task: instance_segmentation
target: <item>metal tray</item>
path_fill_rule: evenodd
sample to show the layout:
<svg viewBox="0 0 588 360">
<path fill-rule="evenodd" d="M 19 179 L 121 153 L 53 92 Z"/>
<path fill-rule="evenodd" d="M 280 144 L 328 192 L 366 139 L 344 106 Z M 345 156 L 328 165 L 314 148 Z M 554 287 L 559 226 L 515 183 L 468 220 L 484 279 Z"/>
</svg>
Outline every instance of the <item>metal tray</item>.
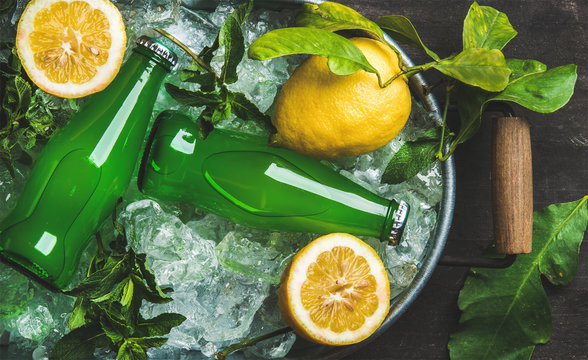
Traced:
<svg viewBox="0 0 588 360">
<path fill-rule="evenodd" d="M 428 245 L 420 268 L 412 282 L 404 292 L 391 301 L 390 310 L 385 320 L 377 331 L 369 338 L 357 344 L 339 347 L 332 347 L 313 344 L 299 338 L 292 349 L 284 359 L 294 360 L 329 359 L 339 359 L 356 351 L 367 344 L 372 340 L 381 335 L 403 314 L 414 301 L 424 287 L 438 263 L 445 245 L 451 224 L 453 215 L 455 199 L 455 171 L 453 157 L 442 163 L 443 181 L 443 196 L 439 205 L 437 222 L 434 234 Z M 429 111 L 433 112 L 437 123 L 441 124 L 441 116 L 439 107 L 436 100 L 431 93 L 425 94 L 424 88 L 427 84 L 422 76 L 418 74 L 410 78 L 410 85 L 412 94 L 419 98 Z M 265 1 L 256 1 L 256 6 L 271 9 L 295 8 L 305 2 L 316 4 L 321 4 L 323 0 L 267 0 Z M 198 10 L 214 10 L 218 2 L 213 0 L 183 0 L 183 6 L 189 9 Z M 386 40 L 395 46 L 399 51 L 403 58 L 404 63 L 408 66 L 414 66 L 413 62 L 397 43 L 385 33 Z"/>
</svg>

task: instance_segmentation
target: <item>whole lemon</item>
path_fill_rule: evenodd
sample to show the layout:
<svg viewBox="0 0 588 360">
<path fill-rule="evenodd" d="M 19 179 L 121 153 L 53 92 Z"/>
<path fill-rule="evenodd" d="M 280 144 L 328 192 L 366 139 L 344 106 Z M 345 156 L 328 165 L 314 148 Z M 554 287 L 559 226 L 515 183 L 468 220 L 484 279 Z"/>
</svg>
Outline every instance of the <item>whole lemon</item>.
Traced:
<svg viewBox="0 0 588 360">
<path fill-rule="evenodd" d="M 272 144 L 284 147 L 315 158 L 328 159 L 343 156 L 354 156 L 374 151 L 391 141 L 401 130 L 409 117 L 411 109 L 411 95 L 405 79 L 402 75 L 384 88 L 380 88 L 376 75 L 362 70 L 347 76 L 336 75 L 329 70 L 326 57 L 311 56 L 299 65 L 284 85 L 277 99 L 273 119 L 273 123 L 277 130 L 271 140 Z M 376 40 L 365 38 L 352 38 L 351 40 L 363 53 L 371 65 L 377 69 L 384 82 L 400 71 L 397 54 L 385 44 Z"/>
</svg>

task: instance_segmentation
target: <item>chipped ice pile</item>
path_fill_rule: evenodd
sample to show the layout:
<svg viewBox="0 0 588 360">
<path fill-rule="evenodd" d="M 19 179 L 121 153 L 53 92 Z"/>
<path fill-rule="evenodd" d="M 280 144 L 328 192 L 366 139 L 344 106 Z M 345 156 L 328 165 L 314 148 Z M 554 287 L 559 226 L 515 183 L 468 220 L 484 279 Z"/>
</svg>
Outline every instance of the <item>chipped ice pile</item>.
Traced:
<svg viewBox="0 0 588 360">
<path fill-rule="evenodd" d="M 144 253 L 160 284 L 173 286 L 173 301 L 164 305 L 146 304 L 141 310 L 147 318 L 166 312 L 177 312 L 187 317 L 186 321 L 170 333 L 168 342 L 163 347 L 149 350 L 149 357 L 156 359 L 198 359 L 213 356 L 215 351 L 242 339 L 265 334 L 285 326 L 277 307 L 277 288 L 281 274 L 293 255 L 316 236 L 311 234 L 261 231 L 238 225 L 212 214 L 204 213 L 182 204 L 160 203 L 144 197 L 132 182 L 125 199 L 124 210 L 118 215 L 129 236 L 130 245 L 138 252 Z M 391 185 L 380 182 L 387 163 L 406 140 L 415 139 L 434 123 L 433 117 L 418 102 L 413 102 L 413 112 L 405 128 L 391 143 L 372 153 L 357 157 L 337 159 L 335 164 L 343 175 L 386 198 L 407 201 L 412 208 L 402 242 L 392 249 L 376 239 L 365 239 L 379 254 L 388 270 L 392 297 L 399 295 L 411 282 L 416 274 L 428 243 L 434 232 L 443 183 L 440 164 L 436 163 L 403 184 Z M 27 350 L 36 360 L 45 357 L 56 341 L 67 332 L 66 324 L 74 299 L 49 292 L 7 266 L 0 264 L 0 285 L 4 289 L 0 305 L 0 344 L 10 343 L 9 353 L 20 354 Z M 137 37 L 144 34 L 157 37 L 151 28 L 160 27 L 174 35 L 196 52 L 212 42 L 224 20 L 234 9 L 234 5 L 221 3 L 214 13 L 193 11 L 180 7 L 180 0 L 114 0 L 120 9 L 127 27 L 129 50 Z M 263 111 L 271 111 L 273 100 L 301 57 L 295 56 L 260 62 L 245 58 L 238 68 L 239 81 L 229 86 L 232 90 L 242 92 Z M 293 19 L 293 12 L 257 10 L 253 12 L 243 29 L 247 45 L 260 35 L 272 29 L 288 25 Z M 15 180 L 0 165 L 0 218 L 6 216 L 13 206 L 31 167 L 19 165 Z M 295 334 L 289 333 L 261 343 L 244 351 L 246 358 L 278 358 L 286 355 L 295 341 Z M 66 118 L 76 109 L 76 102 L 56 98 L 38 91 L 52 111 Z M 196 117 L 200 110 L 179 105 L 162 89 L 155 106 L 154 117 L 163 109 L 178 109 Z M 259 134 L 262 130 L 256 124 L 244 122 L 234 116 L 221 125 Z M 14 24 L 27 1 L 19 1 L 14 15 L 0 17 L 0 24 Z M 90 258 L 95 251 L 92 245 L 80 263 L 78 279 L 82 278 Z M 176 70 L 190 66 L 192 60 L 178 48 L 180 62 Z M 218 71 L 222 64 L 224 49 L 219 49 L 213 60 L 213 67 Z M 177 71 L 169 75 L 166 81 L 181 85 Z M 100 358 L 114 358 L 116 354 L 102 350 L 96 355 Z"/>
</svg>

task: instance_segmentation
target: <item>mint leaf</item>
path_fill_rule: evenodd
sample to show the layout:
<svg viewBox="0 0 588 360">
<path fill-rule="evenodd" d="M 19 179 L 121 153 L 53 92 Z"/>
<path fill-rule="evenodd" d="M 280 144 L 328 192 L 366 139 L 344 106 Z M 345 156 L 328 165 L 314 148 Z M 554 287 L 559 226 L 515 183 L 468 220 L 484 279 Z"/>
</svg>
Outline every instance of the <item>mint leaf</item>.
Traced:
<svg viewBox="0 0 588 360">
<path fill-rule="evenodd" d="M 130 340 L 126 340 L 119 349 L 117 356 L 117 360 L 147 360 L 147 355 L 144 350 L 140 345 L 135 342 Z"/>
<path fill-rule="evenodd" d="M 245 52 L 244 38 L 241 27 L 249 15 L 253 7 L 253 1 L 251 0 L 241 5 L 229 15 L 222 25 L 218 37 L 218 44 L 224 47 L 225 51 L 224 56 L 224 63 L 221 70 L 220 78 L 223 83 L 228 84 L 236 82 L 238 78 L 237 73 L 237 66 L 241 61 Z"/>
<path fill-rule="evenodd" d="M 475 86 L 488 91 L 501 91 L 508 85 L 511 72 L 507 66 L 504 56 L 500 50 L 472 49 L 467 49 L 453 57 L 440 60 L 438 63 L 434 63 L 432 67 L 449 76 L 469 85 Z"/>
<path fill-rule="evenodd" d="M 284 28 L 271 31 L 263 35 L 254 41 L 249 48 L 248 52 L 248 56 L 253 59 L 260 60 L 266 60 L 286 55 L 301 54 L 308 54 L 322 56 L 328 58 L 328 66 L 331 71 L 338 75 L 350 75 L 360 70 L 364 70 L 368 72 L 378 74 L 377 70 L 369 63 L 361 51 L 349 40 L 339 35 L 325 30 L 319 29 L 301 27 L 299 28 Z"/>
<path fill-rule="evenodd" d="M 518 255 L 514 264 L 505 269 L 484 269 L 472 268 L 458 299 L 458 305 L 462 312 L 457 332 L 452 333 L 448 347 L 452 359 L 529 359 L 537 343 L 545 343 L 550 339 L 552 330 L 550 307 L 541 282 L 542 273 L 552 283 L 556 285 L 568 284 L 574 277 L 577 271 L 579 250 L 588 222 L 588 195 L 578 201 L 551 205 L 533 214 L 533 251 L 529 254 Z"/>
<path fill-rule="evenodd" d="M 167 335 L 171 330 L 173 328 L 182 324 L 186 319 L 186 317 L 180 314 L 172 313 L 163 313 L 151 319 L 143 320 L 139 321 L 137 327 L 136 334 L 145 337 L 154 337 Z"/>
<path fill-rule="evenodd" d="M 184 82 L 198 83 L 203 87 L 207 87 L 214 86 L 215 82 L 215 74 L 207 72 L 202 74 L 200 71 L 185 69 L 180 71 L 180 80 Z"/>
<path fill-rule="evenodd" d="M 306 3 L 302 4 L 301 9 L 296 18 L 296 26 L 322 29 L 330 32 L 334 32 L 342 30 L 361 30 L 366 32 L 372 37 L 385 41 L 382 31 L 379 26 L 354 10 L 346 6 L 333 2 L 327 1 L 317 5 Z"/>
<path fill-rule="evenodd" d="M 96 324 L 90 324 L 74 329 L 59 340 L 57 342 L 49 353 L 49 360 L 83 359 L 92 357 L 95 349 L 99 347 L 105 347 L 109 345 L 110 341 L 101 328 Z"/>
<path fill-rule="evenodd" d="M 217 91 L 208 92 L 200 91 L 193 91 L 185 89 L 180 88 L 177 86 L 170 83 L 166 83 L 165 86 L 167 92 L 177 101 L 182 104 L 190 106 L 214 106 L 222 103 L 222 99 L 220 95 Z"/>
<path fill-rule="evenodd" d="M 133 338 L 127 339 L 137 344 L 143 348 L 144 349 L 146 349 L 154 347 L 159 347 L 163 345 L 169 340 L 165 337 L 144 337 L 140 338 Z"/>
<path fill-rule="evenodd" d="M 271 122 L 271 118 L 267 115 L 261 112 L 253 103 L 249 101 L 243 93 L 229 91 L 227 101 L 231 105 L 231 109 L 235 114 L 235 115 L 244 120 L 252 120 L 257 122 L 263 126 L 267 130 L 271 133 L 275 132 L 275 128 L 273 126 Z"/>
<path fill-rule="evenodd" d="M 74 288 L 63 292 L 64 294 L 72 296 L 80 296 L 87 297 L 91 299 L 95 299 L 101 297 L 110 293 L 113 288 L 127 276 L 130 270 L 129 265 L 129 261 L 128 254 L 119 259 L 111 258 L 107 260 L 105 267 L 93 273 L 88 277 L 83 280 Z"/>
<path fill-rule="evenodd" d="M 415 140 L 406 141 L 392 158 L 388 164 L 382 176 L 382 181 L 392 184 L 398 184 L 416 175 L 422 170 L 431 164 L 435 159 L 435 153 L 437 152 L 441 138 L 441 128 L 431 128 L 424 135 Z"/>
<path fill-rule="evenodd" d="M 464 21 L 463 32 L 463 49 L 480 48 L 491 50 L 496 49 L 500 50 L 513 38 L 518 34 L 511 25 L 507 16 L 503 13 L 489 6 L 479 6 L 475 1 L 471 6 Z"/>
<path fill-rule="evenodd" d="M 425 46 L 410 20 L 401 15 L 390 15 L 381 17 L 377 20 L 377 24 L 383 29 L 396 41 L 415 47 L 423 49 L 429 56 L 435 60 L 440 60 L 439 56 Z"/>
</svg>

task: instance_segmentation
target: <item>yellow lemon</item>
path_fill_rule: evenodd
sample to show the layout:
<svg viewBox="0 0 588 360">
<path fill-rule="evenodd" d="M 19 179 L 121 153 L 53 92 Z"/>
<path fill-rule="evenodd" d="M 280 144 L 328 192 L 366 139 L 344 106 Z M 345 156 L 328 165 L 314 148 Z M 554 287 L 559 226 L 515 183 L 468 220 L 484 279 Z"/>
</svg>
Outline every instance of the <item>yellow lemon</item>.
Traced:
<svg viewBox="0 0 588 360">
<path fill-rule="evenodd" d="M 297 334 L 313 342 L 329 345 L 344 345 L 359 342 L 370 336 L 380 325 L 388 314 L 390 302 L 390 289 L 386 271 L 376 252 L 361 240 L 349 234 L 335 233 L 318 238 L 299 251 L 295 256 L 282 277 L 279 292 L 279 307 L 286 322 L 294 329 Z"/>
<path fill-rule="evenodd" d="M 18 53 L 24 68 L 32 81 L 44 91 L 60 97 L 75 98 L 85 96 L 104 89 L 115 77 L 121 65 L 126 45 L 126 35 L 121 13 L 109 0 L 86 0 L 74 1 L 52 0 L 33 0 L 27 5 L 18 24 L 16 44 Z"/>
<path fill-rule="evenodd" d="M 328 68 L 327 59 L 319 56 L 311 56 L 300 64 L 284 85 L 277 99 L 273 120 L 277 132 L 272 139 L 273 143 L 312 157 L 327 159 L 342 156 L 360 155 L 378 149 L 393 139 L 403 127 L 409 117 L 411 109 L 411 98 L 409 89 L 404 77 L 400 77 L 384 88 L 379 87 L 376 75 L 362 70 L 347 76 L 334 75 Z M 363 53 L 371 65 L 377 69 L 385 82 L 400 71 L 397 54 L 384 43 L 366 38 L 352 38 L 351 40 Z"/>
</svg>

